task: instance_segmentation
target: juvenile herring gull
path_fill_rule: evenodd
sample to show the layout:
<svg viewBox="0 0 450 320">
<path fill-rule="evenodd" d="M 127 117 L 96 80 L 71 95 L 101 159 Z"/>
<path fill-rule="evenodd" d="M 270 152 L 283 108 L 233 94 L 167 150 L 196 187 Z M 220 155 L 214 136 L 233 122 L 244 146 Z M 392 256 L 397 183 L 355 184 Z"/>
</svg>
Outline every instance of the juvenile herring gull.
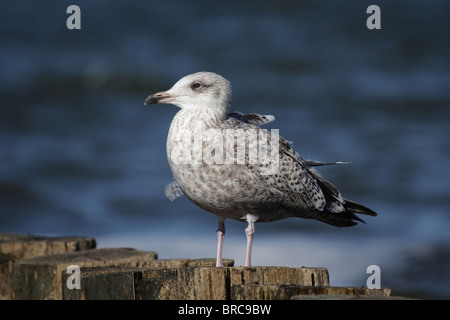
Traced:
<svg viewBox="0 0 450 320">
<path fill-rule="evenodd" d="M 248 226 L 245 230 L 247 241 L 245 266 L 251 266 L 252 241 L 255 230 L 254 222 L 267 222 L 292 217 L 315 219 L 331 225 L 340 227 L 356 225 L 356 221 L 364 222 L 355 213 L 376 216 L 375 212 L 357 203 L 343 198 L 338 190 L 318 173 L 314 167 L 318 166 L 343 163 L 339 162 L 327 163 L 303 159 L 293 148 L 290 142 L 279 136 L 277 130 L 260 129 L 260 125 L 273 121 L 274 117 L 270 115 L 244 114 L 237 112 L 229 113 L 231 102 L 231 87 L 229 81 L 221 76 L 211 72 L 198 72 L 182 78 L 168 90 L 152 94 L 145 100 L 144 104 L 170 103 L 181 108 L 172 120 L 167 139 L 167 156 L 175 181 L 166 187 L 166 194 L 171 201 L 183 194 L 199 207 L 218 216 L 218 238 L 216 266 L 222 266 L 222 249 L 225 232 L 225 218 L 247 221 Z"/>
</svg>

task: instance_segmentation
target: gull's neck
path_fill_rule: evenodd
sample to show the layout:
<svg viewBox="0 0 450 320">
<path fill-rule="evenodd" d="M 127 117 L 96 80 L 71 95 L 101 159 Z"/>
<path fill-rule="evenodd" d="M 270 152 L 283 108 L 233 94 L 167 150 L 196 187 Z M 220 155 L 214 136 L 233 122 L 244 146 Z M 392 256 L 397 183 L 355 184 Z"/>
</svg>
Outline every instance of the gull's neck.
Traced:
<svg viewBox="0 0 450 320">
<path fill-rule="evenodd" d="M 211 127 L 215 127 L 221 124 L 227 117 L 229 110 L 229 106 L 222 104 L 216 104 L 216 106 L 193 105 L 185 106 L 178 112 L 176 116 L 183 119 L 182 122 L 190 122 L 194 121 L 202 124 L 207 128 Z"/>
</svg>

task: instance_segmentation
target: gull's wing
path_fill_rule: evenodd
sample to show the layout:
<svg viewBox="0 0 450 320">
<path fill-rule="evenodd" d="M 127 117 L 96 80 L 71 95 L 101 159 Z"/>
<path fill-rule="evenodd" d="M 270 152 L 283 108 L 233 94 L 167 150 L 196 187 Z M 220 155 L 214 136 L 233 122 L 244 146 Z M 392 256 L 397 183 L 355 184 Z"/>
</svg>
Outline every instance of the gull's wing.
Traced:
<svg viewBox="0 0 450 320">
<path fill-rule="evenodd" d="M 294 210 L 297 209 L 299 217 L 312 218 L 336 226 L 351 226 L 356 224 L 356 221 L 365 222 L 354 214 L 356 213 L 377 216 L 375 212 L 357 203 L 343 198 L 337 188 L 332 184 L 321 176 L 313 167 L 317 166 L 337 164 L 345 164 L 345 162 L 339 162 L 327 163 L 309 160 L 303 160 L 299 154 L 294 150 L 290 144 L 283 143 L 280 151 L 285 170 L 281 169 L 281 174 L 284 178 L 285 183 L 290 186 L 290 191 L 287 196 L 295 201 Z M 309 208 L 313 212 L 307 212 Z M 280 161 L 280 166 L 283 165 Z"/>
<path fill-rule="evenodd" d="M 312 160 L 304 160 L 306 164 L 308 167 L 321 166 L 331 165 L 344 164 L 350 164 L 350 162 L 323 162 Z"/>
<path fill-rule="evenodd" d="M 332 184 L 321 176 L 314 167 L 327 165 L 346 164 L 349 162 L 324 162 L 309 160 L 304 160 L 295 150 L 290 142 L 279 135 L 279 171 L 272 177 L 267 177 L 267 181 L 269 185 L 284 193 L 287 207 L 294 212 L 296 216 L 316 219 L 335 226 L 351 226 L 356 224 L 355 220 L 365 222 L 354 214 L 356 213 L 376 216 L 375 212 L 361 205 L 349 200 L 343 198 L 337 188 Z"/>
<path fill-rule="evenodd" d="M 165 190 L 165 194 L 170 201 L 173 201 L 180 197 L 184 195 L 183 191 L 181 189 L 176 181 L 174 181 L 166 185 Z"/>
<path fill-rule="evenodd" d="M 245 123 L 249 123 L 258 126 L 269 123 L 275 120 L 275 117 L 272 115 L 264 115 L 252 113 L 250 114 L 244 114 L 240 112 L 236 111 L 228 114 L 228 117 L 234 118 L 239 120 Z"/>
<path fill-rule="evenodd" d="M 255 114 L 243 114 L 239 112 L 232 112 L 227 119 L 227 127 L 248 130 L 264 131 L 264 135 L 267 142 L 267 150 L 273 150 L 273 148 L 278 147 L 279 160 L 277 164 L 278 168 L 271 174 L 263 177 L 267 184 L 266 187 L 284 194 L 284 205 L 293 211 L 324 211 L 327 205 L 325 196 L 318 181 L 310 170 L 312 166 L 326 165 L 325 163 L 314 161 L 306 161 L 292 148 L 292 143 L 280 136 L 276 133 L 259 127 L 259 125 L 267 123 L 274 120 L 274 116 L 270 116 Z M 258 160 L 261 163 L 271 163 L 274 159 L 266 153 L 258 153 Z M 341 200 L 339 192 L 329 192 L 337 197 L 337 201 Z M 276 142 L 278 146 L 272 145 Z"/>
</svg>

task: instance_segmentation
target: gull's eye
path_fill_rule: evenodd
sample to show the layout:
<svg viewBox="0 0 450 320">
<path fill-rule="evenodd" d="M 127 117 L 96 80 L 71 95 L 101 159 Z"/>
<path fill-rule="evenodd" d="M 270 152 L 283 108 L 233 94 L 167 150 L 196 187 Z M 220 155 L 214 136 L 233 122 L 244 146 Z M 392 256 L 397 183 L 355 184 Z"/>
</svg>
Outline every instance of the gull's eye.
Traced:
<svg viewBox="0 0 450 320">
<path fill-rule="evenodd" d="M 191 86 L 192 89 L 195 90 L 200 88 L 201 86 L 202 88 L 202 84 L 199 82 L 194 82 Z"/>
</svg>

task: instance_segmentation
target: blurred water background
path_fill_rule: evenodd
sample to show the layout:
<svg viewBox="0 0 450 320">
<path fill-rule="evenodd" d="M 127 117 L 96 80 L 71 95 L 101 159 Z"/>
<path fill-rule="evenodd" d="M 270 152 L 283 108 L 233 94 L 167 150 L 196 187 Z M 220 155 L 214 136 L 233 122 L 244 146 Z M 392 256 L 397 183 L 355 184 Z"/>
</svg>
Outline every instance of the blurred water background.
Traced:
<svg viewBox="0 0 450 320">
<path fill-rule="evenodd" d="M 364 217 L 367 223 L 351 228 L 337 228 L 314 221 L 292 219 L 266 224 L 257 224 L 254 242 L 253 265 L 315 266 L 328 267 L 332 285 L 366 286 L 367 266 L 374 264 L 381 267 L 381 286 L 393 288 L 395 294 L 409 294 L 430 297 L 450 298 L 450 169 L 450 62 L 449 1 L 429 0 L 365 1 L 361 0 L 206 1 L 26 1 L 5 1 L 0 8 L 0 232 L 57 236 L 80 235 L 95 236 L 99 247 L 131 247 L 158 252 L 160 258 L 187 258 L 216 257 L 216 217 L 201 210 L 184 198 L 171 203 L 164 195 L 164 186 L 172 180 L 165 153 L 165 141 L 170 123 L 178 108 L 169 105 L 143 106 L 143 101 L 150 93 L 167 89 L 182 76 L 197 71 L 213 71 L 227 77 L 233 85 L 233 111 L 273 114 L 277 120 L 266 127 L 280 130 L 280 134 L 292 142 L 303 158 L 324 161 L 352 161 L 351 165 L 322 168 L 321 173 L 338 187 L 345 197 L 366 205 L 379 213 L 378 218 Z M 223 255 L 235 260 L 235 265 L 243 265 L 245 253 L 244 223 L 228 220 Z M 81 30 L 66 29 L 67 8 L 71 3 L 81 7 Z M 366 9 L 371 3 L 381 7 L 381 30 L 368 30 Z"/>
</svg>

